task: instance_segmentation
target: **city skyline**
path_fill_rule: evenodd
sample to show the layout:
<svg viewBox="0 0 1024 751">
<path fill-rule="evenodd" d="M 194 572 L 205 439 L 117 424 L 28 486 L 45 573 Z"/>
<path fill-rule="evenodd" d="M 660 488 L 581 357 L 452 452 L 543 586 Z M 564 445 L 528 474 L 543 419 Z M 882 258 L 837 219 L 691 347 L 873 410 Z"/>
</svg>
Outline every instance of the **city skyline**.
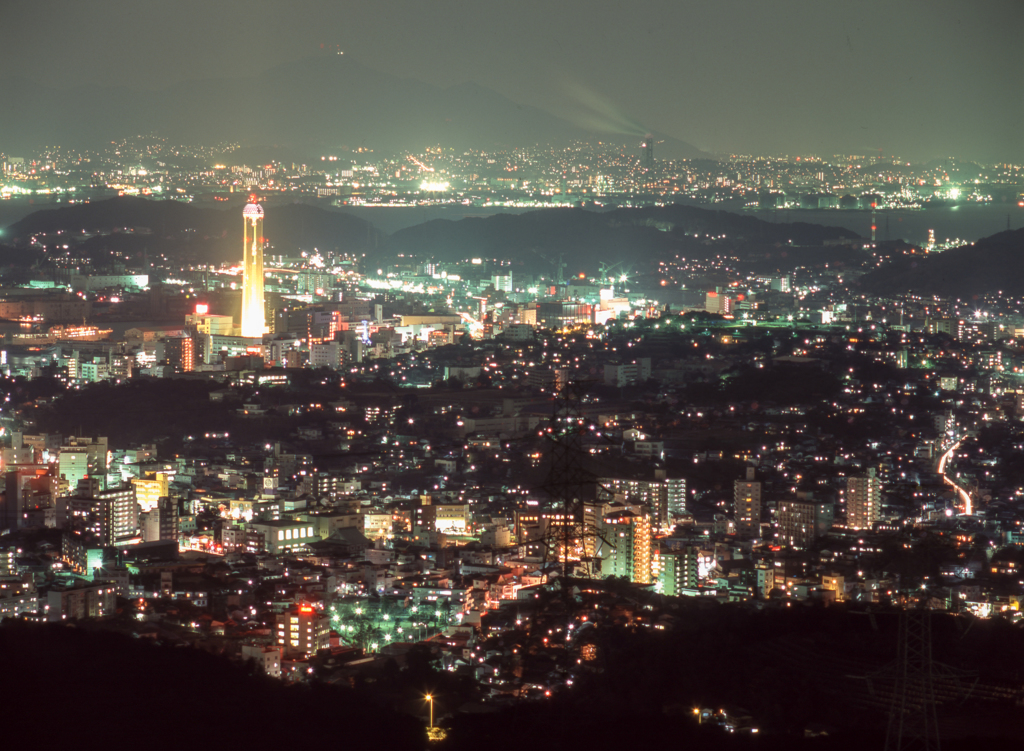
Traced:
<svg viewBox="0 0 1024 751">
<path fill-rule="evenodd" d="M 483 3 L 464 0 L 192 0 L 158 3 L 9 0 L 0 11 L 0 650 L 12 691 L 5 737 L 56 747 L 81 745 L 83 716 L 98 736 L 152 737 L 154 707 L 193 736 L 254 748 L 295 744 L 422 751 L 668 748 L 833 751 L 1006 745 L 1024 731 L 1024 161 L 1024 3 L 1014 0 L 824 3 L 819 0 L 667 0 Z"/>
</svg>

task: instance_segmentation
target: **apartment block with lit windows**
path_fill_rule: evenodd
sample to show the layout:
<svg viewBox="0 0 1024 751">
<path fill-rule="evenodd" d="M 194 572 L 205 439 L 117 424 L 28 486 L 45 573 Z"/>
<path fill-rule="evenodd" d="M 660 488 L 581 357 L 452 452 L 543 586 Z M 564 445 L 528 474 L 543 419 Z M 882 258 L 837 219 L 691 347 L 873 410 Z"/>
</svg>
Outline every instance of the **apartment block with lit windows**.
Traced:
<svg viewBox="0 0 1024 751">
<path fill-rule="evenodd" d="M 876 475 L 875 468 L 870 468 L 865 476 L 848 478 L 846 492 L 847 525 L 852 529 L 871 529 L 872 525 L 880 519 L 881 493 L 881 480 Z"/>
<path fill-rule="evenodd" d="M 686 509 L 686 478 L 668 478 L 663 471 L 656 471 L 656 477 L 652 480 L 606 477 L 598 478 L 598 497 L 602 500 L 622 500 L 628 503 L 644 503 L 651 509 L 654 524 L 660 528 L 671 528 L 674 519 L 684 514 Z"/>
<path fill-rule="evenodd" d="M 161 498 L 169 496 L 170 473 L 164 472 L 147 473 L 146 478 L 132 478 L 131 483 L 135 488 L 137 501 L 143 512 L 149 511 L 157 506 Z"/>
<path fill-rule="evenodd" d="M 174 368 L 176 372 L 190 372 L 194 370 L 196 363 L 196 348 L 194 340 L 191 336 L 169 337 L 165 343 L 165 357 L 168 365 Z"/>
<path fill-rule="evenodd" d="M 52 622 L 71 621 L 86 618 L 99 618 L 114 615 L 116 607 L 116 589 L 111 583 L 103 583 L 94 585 L 83 582 L 73 584 L 53 586 L 46 594 L 47 619 Z"/>
<path fill-rule="evenodd" d="M 745 479 L 734 481 L 734 515 L 738 533 L 746 537 L 756 537 L 760 535 L 760 530 L 762 507 L 762 483 L 755 478 L 755 469 L 748 466 Z"/>
<path fill-rule="evenodd" d="M 300 653 L 306 655 L 314 655 L 317 651 L 328 647 L 330 638 L 330 618 L 308 603 L 299 603 L 289 610 L 276 616 L 276 644 L 287 653 Z"/>
<path fill-rule="evenodd" d="M 621 510 L 613 510 L 602 519 L 600 539 L 596 542 L 601 560 L 601 574 L 605 577 L 615 576 L 628 578 L 631 582 L 643 584 L 652 584 L 652 530 L 650 515 L 638 508 L 625 508 Z"/>
<path fill-rule="evenodd" d="M 659 593 L 669 596 L 680 596 L 686 590 L 696 589 L 699 584 L 699 572 L 698 567 L 699 549 L 695 546 L 690 545 L 675 549 L 660 548 L 656 544 L 653 549 L 652 560 L 652 577 Z"/>
<path fill-rule="evenodd" d="M 834 511 L 833 503 L 816 500 L 808 497 L 800 497 L 781 501 L 777 505 L 778 527 L 777 539 L 779 543 L 800 549 L 809 547 L 816 538 L 826 535 L 832 524 Z"/>
<path fill-rule="evenodd" d="M 80 532 L 93 535 L 104 546 L 121 546 L 133 544 L 140 541 L 139 512 L 134 486 L 128 485 L 104 489 L 99 479 L 89 477 L 78 482 L 78 492 L 67 501 L 72 528 Z"/>
</svg>

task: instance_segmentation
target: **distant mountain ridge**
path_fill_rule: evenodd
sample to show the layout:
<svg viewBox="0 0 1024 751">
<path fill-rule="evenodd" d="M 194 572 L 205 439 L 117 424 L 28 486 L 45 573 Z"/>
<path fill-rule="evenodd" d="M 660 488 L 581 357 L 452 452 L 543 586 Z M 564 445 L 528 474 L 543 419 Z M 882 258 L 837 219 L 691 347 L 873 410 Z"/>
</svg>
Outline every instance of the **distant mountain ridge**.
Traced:
<svg viewBox="0 0 1024 751">
<path fill-rule="evenodd" d="M 239 142 L 243 144 L 343 148 L 364 147 L 386 152 L 418 149 L 439 144 L 460 148 L 489 148 L 567 143 L 572 140 L 599 136 L 542 110 L 517 103 L 488 88 L 469 82 L 445 89 L 370 69 L 348 56 L 329 55 L 303 59 L 279 65 L 257 76 L 235 79 L 206 79 L 179 83 L 155 92 L 90 86 L 61 90 L 37 86 L 24 78 L 0 78 L 0 149 L 12 153 L 46 144 L 95 145 L 131 135 L 154 132 L 181 143 Z M 673 138 L 665 148 L 680 156 L 699 156 L 703 153 L 691 145 Z"/>
</svg>

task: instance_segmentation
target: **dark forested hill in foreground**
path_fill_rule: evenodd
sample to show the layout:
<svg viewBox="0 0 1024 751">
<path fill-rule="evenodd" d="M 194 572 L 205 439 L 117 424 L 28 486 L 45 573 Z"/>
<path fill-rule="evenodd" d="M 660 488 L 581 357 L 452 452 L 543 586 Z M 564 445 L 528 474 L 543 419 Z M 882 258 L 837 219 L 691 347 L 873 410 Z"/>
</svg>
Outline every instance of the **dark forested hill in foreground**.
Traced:
<svg viewBox="0 0 1024 751">
<path fill-rule="evenodd" d="M 0 628 L 0 667 L 7 683 L 5 737 L 10 748 L 26 747 L 19 740 L 51 748 L 89 747 L 83 738 L 104 738 L 116 745 L 133 745 L 148 748 L 184 748 L 195 744 L 254 749 L 286 748 L 423 749 L 423 724 L 416 719 L 378 706 L 357 691 L 325 686 L 290 686 L 252 673 L 223 659 L 194 649 L 155 645 L 118 634 L 60 625 L 45 626 L 7 621 Z"/>
<path fill-rule="evenodd" d="M 896 656 L 899 611 L 876 607 L 873 619 L 843 606 L 767 606 L 760 611 L 694 599 L 666 602 L 678 624 L 669 631 L 619 626 L 600 627 L 586 637 L 595 647 L 593 665 L 575 671 L 574 687 L 547 699 L 463 703 L 457 678 L 409 656 L 404 669 L 390 662 L 351 689 L 322 684 L 285 685 L 198 649 L 158 645 L 128 636 L 144 626 L 125 612 L 107 621 L 85 621 L 73 626 L 6 621 L 0 627 L 0 669 L 7 680 L 5 737 L 11 747 L 22 747 L 15 741 L 45 738 L 44 748 L 80 745 L 84 727 L 123 739 L 144 739 L 146 748 L 177 748 L 207 739 L 228 739 L 230 748 L 424 749 L 423 693 L 436 688 L 442 714 L 437 718 L 450 732 L 437 751 L 547 749 L 687 748 L 696 751 L 844 751 L 881 747 L 886 730 L 891 675 L 883 670 Z M 1022 733 L 1018 697 L 1022 667 L 1022 631 L 1008 619 L 933 614 L 933 645 L 940 706 L 938 714 L 943 748 L 960 751 L 986 746 L 1003 748 Z M 746 715 L 760 733 L 726 732 L 694 722 L 692 708 L 726 709 L 735 717 Z M 521 632 L 494 634 L 497 640 L 524 638 Z M 522 651 L 524 670 L 534 664 L 528 647 Z M 816 728 L 822 735 L 808 739 L 805 729 Z"/>
<path fill-rule="evenodd" d="M 973 244 L 926 256 L 905 256 L 861 278 L 861 287 L 873 294 L 894 294 L 906 291 L 944 296 L 966 298 L 984 294 L 1000 292 L 1012 296 L 1024 296 L 1024 228 L 1002 232 L 982 239 Z"/>
</svg>

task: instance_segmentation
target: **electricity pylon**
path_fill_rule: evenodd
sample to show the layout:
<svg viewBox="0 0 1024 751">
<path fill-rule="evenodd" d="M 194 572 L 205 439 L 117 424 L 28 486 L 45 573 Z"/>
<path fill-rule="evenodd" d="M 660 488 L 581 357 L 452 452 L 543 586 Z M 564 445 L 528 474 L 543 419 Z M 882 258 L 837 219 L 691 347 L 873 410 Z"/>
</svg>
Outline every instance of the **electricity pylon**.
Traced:
<svg viewBox="0 0 1024 751">
<path fill-rule="evenodd" d="M 897 659 L 892 669 L 896 675 L 886 737 L 885 751 L 939 751 L 940 747 L 934 682 L 935 666 L 932 657 L 932 626 L 930 610 L 926 607 L 908 607 L 900 613 Z"/>
</svg>

